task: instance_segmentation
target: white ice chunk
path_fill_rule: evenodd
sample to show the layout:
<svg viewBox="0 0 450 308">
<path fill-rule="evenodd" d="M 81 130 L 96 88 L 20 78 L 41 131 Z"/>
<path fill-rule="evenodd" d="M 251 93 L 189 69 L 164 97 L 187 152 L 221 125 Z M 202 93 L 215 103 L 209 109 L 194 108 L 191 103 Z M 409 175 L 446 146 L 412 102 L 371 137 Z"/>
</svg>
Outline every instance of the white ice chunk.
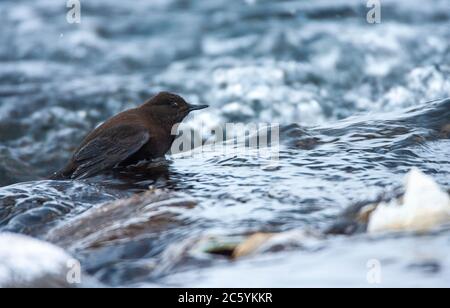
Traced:
<svg viewBox="0 0 450 308">
<path fill-rule="evenodd" d="M 403 200 L 392 200 L 389 204 L 383 203 L 378 205 L 377 209 L 373 212 L 370 218 L 368 228 L 368 233 L 392 231 L 416 231 L 423 232 L 448 222 L 450 222 L 450 199 L 448 194 L 440 188 L 438 184 L 429 176 L 426 175 L 417 169 L 412 169 L 406 178 L 406 188 Z"/>
</svg>

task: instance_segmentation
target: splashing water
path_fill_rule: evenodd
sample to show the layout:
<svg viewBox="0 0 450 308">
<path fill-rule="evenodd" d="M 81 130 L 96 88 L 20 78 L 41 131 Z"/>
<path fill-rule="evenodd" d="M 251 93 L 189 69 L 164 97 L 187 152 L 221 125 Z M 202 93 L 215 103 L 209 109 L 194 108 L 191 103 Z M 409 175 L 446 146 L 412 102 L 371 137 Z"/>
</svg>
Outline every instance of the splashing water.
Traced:
<svg viewBox="0 0 450 308">
<path fill-rule="evenodd" d="M 367 24 L 365 1 L 183 1 L 179 0 L 135 1 L 133 5 L 103 0 L 83 2 L 81 24 L 67 24 L 65 6 L 46 0 L 4 1 L 0 5 L 0 17 L 3 24 L 0 42 L 0 232 L 19 233 L 52 242 L 80 261 L 84 271 L 106 285 L 117 286 L 346 286 L 366 286 L 367 261 L 381 261 L 385 286 L 445 286 L 449 276 L 448 230 L 441 230 L 423 235 L 410 234 L 374 236 L 363 234 L 348 237 L 322 236 L 317 243 L 231 262 L 223 249 L 214 254 L 204 253 L 212 238 L 225 238 L 227 246 L 257 232 L 274 233 L 296 230 L 314 230 L 319 234 L 335 221 L 343 209 L 359 201 L 370 200 L 401 185 L 405 174 L 416 166 L 446 190 L 450 187 L 450 66 L 450 13 L 448 1 L 433 0 L 425 6 L 419 1 L 383 1 L 382 22 L 375 25 Z M 209 103 L 212 108 L 187 121 L 187 126 L 212 128 L 229 122 L 260 123 L 280 123 L 280 158 L 273 166 L 263 158 L 237 151 L 230 155 L 214 150 L 191 156 L 173 156 L 148 166 L 119 170 L 84 181 L 49 181 L 46 176 L 59 169 L 89 130 L 116 113 L 136 105 L 162 89 L 180 93 L 193 103 Z M 137 196 L 152 186 L 153 192 Z"/>
</svg>

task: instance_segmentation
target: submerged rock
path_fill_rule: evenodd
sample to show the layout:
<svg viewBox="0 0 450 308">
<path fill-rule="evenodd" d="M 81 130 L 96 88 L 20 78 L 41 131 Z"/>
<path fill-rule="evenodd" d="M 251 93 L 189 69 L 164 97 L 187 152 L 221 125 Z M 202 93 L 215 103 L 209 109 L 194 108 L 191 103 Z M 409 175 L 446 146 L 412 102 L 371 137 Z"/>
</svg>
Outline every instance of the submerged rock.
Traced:
<svg viewBox="0 0 450 308">
<path fill-rule="evenodd" d="M 93 208 L 49 231 L 46 239 L 60 246 L 73 249 L 92 248 L 98 248 L 113 243 L 122 242 L 152 233 L 163 230 L 170 224 L 176 221 L 177 213 L 176 209 L 180 207 L 192 207 L 196 205 L 195 201 L 185 196 L 168 192 L 163 190 L 154 190 L 125 199 L 115 201 Z"/>
<path fill-rule="evenodd" d="M 233 252 L 233 258 L 240 258 L 253 255 L 266 253 L 270 252 L 287 251 L 294 249 L 303 248 L 317 242 L 320 237 L 317 235 L 304 230 L 293 230 L 279 233 L 256 233 L 250 236 L 236 247 Z"/>
<path fill-rule="evenodd" d="M 317 244 L 321 236 L 312 232 L 298 229 L 294 229 L 286 232 L 271 233 L 257 232 L 249 235 L 219 236 L 204 236 L 200 238 L 188 240 L 184 246 L 189 251 L 189 255 L 195 258 L 201 258 L 205 255 L 215 256 L 220 255 L 232 259 L 239 259 L 244 257 L 262 254 L 271 252 L 286 251 L 308 247 Z"/>
<path fill-rule="evenodd" d="M 45 242 L 21 235 L 6 233 L 0 234 L 0 288 L 47 288 L 51 287 L 56 288 L 91 287 L 100 286 L 97 282 L 82 273 L 78 261 L 74 259 L 62 249 Z"/>
</svg>

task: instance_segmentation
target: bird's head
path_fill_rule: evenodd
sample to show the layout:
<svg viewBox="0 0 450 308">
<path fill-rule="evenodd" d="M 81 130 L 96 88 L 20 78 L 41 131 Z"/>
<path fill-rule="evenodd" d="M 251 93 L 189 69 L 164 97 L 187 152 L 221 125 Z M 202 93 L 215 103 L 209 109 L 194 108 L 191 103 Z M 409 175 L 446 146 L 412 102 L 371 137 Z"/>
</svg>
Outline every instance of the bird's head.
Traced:
<svg viewBox="0 0 450 308">
<path fill-rule="evenodd" d="M 145 103 L 140 107 L 145 109 L 150 112 L 153 118 L 160 120 L 168 124 L 173 125 L 181 122 L 190 112 L 203 109 L 204 109 L 210 106 L 206 105 L 193 105 L 188 103 L 180 96 L 172 93 L 166 92 L 160 92 Z"/>
</svg>

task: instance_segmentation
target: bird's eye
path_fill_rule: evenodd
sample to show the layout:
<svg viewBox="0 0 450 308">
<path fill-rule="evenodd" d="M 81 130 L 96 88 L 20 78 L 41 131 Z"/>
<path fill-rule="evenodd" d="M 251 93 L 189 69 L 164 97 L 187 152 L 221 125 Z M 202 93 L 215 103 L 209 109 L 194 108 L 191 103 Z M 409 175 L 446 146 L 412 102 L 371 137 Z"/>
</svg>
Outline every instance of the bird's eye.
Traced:
<svg viewBox="0 0 450 308">
<path fill-rule="evenodd" d="M 180 107 L 179 106 L 178 102 L 172 102 L 171 105 L 171 107 L 176 108 Z"/>
</svg>

